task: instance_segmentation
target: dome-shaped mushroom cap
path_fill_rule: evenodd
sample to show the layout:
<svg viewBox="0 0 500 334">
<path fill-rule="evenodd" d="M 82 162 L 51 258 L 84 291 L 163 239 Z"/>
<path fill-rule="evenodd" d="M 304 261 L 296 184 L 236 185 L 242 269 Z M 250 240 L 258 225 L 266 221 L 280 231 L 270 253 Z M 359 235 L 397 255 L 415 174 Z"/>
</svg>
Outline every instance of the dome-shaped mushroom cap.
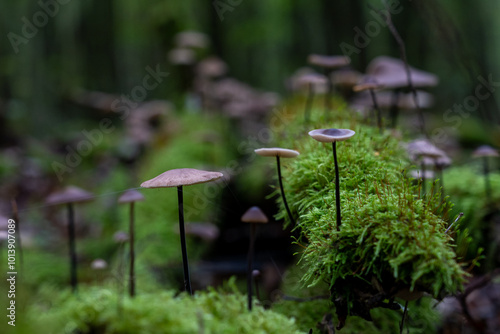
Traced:
<svg viewBox="0 0 500 334">
<path fill-rule="evenodd" d="M 379 56 L 371 61 L 367 68 L 366 73 L 388 88 L 400 88 L 409 86 L 404 62 L 402 60 L 385 56 Z M 409 67 L 412 84 L 415 87 L 425 87 L 436 86 L 439 80 L 437 76 L 431 73 L 416 69 L 412 67 Z"/>
<path fill-rule="evenodd" d="M 126 191 L 118 198 L 118 203 L 127 203 L 139 201 L 143 201 L 145 199 L 141 192 L 138 191 L 134 189 L 130 189 Z"/>
<path fill-rule="evenodd" d="M 300 154 L 298 151 L 289 149 L 279 148 L 260 148 L 254 150 L 256 154 L 266 157 L 275 157 L 277 156 L 285 158 L 292 158 L 297 156 Z"/>
<path fill-rule="evenodd" d="M 247 223 L 266 223 L 268 222 L 268 218 L 262 211 L 259 207 L 255 206 L 253 206 L 246 211 L 241 218 L 241 221 Z"/>
<path fill-rule="evenodd" d="M 94 197 L 93 194 L 82 189 L 74 186 L 68 186 L 62 190 L 53 193 L 48 196 L 45 202 L 46 204 L 51 205 L 63 204 L 72 203 L 79 203 L 91 201 Z"/>
<path fill-rule="evenodd" d="M 452 163 L 452 159 L 445 154 L 435 159 L 435 164 L 437 168 L 442 169 L 449 167 Z"/>
<path fill-rule="evenodd" d="M 319 66 L 327 68 L 335 68 L 349 65 L 350 63 L 350 58 L 346 56 L 330 56 L 324 55 L 312 54 L 308 56 L 308 63 L 312 64 L 313 65 Z"/>
<path fill-rule="evenodd" d="M 343 141 L 348 139 L 355 135 L 355 131 L 348 129 L 339 129 L 331 128 L 329 129 L 317 129 L 313 130 L 308 133 L 312 138 L 320 142 L 330 142 Z"/>
<path fill-rule="evenodd" d="M 179 169 L 175 169 L 167 171 L 150 180 L 146 181 L 141 184 L 141 187 L 146 188 L 153 188 L 174 187 L 198 184 L 212 181 L 220 178 L 224 175 L 219 172 L 213 172 L 194 169 L 188 168 L 183 168 Z"/>
<path fill-rule="evenodd" d="M 499 155 L 498 150 L 497 150 L 492 147 L 488 145 L 483 145 L 479 147 L 472 153 L 472 156 L 477 158 L 480 157 L 498 157 Z"/>
<path fill-rule="evenodd" d="M 418 157 L 424 157 L 437 158 L 445 155 L 444 151 L 441 150 L 427 140 L 423 139 L 418 139 L 408 143 L 407 150 L 408 154 L 413 158 Z"/>
</svg>

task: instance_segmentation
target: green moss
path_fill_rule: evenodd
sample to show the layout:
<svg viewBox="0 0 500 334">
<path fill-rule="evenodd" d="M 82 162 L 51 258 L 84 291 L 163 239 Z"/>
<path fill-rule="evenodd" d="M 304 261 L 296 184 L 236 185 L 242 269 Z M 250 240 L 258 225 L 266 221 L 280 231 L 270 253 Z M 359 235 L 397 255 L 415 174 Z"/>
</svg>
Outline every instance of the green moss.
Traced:
<svg viewBox="0 0 500 334">
<path fill-rule="evenodd" d="M 101 333 L 105 334 L 118 333 L 122 334 L 131 333 L 212 333 L 216 334 L 251 333 L 300 333 L 293 320 L 273 311 L 267 311 L 256 304 L 251 313 L 246 308 L 246 297 L 236 290 L 233 283 L 229 283 L 226 289 L 215 290 L 211 288 L 207 291 L 196 293 L 193 298 L 184 294 L 177 296 L 171 291 L 167 291 L 138 295 L 135 299 L 124 298 L 119 307 L 119 299 L 115 292 L 109 289 L 90 288 L 82 289 L 77 297 L 65 293 L 50 305 L 39 304 L 31 308 L 29 315 L 33 320 L 34 328 L 44 328 L 44 334 L 77 332 L 82 333 Z"/>
</svg>

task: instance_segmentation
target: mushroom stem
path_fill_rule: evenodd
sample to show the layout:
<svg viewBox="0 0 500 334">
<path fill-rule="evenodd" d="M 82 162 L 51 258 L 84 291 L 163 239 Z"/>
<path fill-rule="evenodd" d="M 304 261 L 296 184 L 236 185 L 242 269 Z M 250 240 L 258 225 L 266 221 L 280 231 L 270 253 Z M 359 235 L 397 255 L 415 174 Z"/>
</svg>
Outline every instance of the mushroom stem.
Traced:
<svg viewBox="0 0 500 334">
<path fill-rule="evenodd" d="M 376 112 L 377 125 L 379 129 L 379 133 L 382 133 L 382 121 L 380 108 L 379 108 L 375 93 L 373 89 L 369 89 L 373 104 L 373 106 Z"/>
<path fill-rule="evenodd" d="M 130 297 L 134 297 L 135 295 L 135 285 L 134 264 L 135 260 L 134 245 L 134 202 L 130 202 L 130 211 L 129 234 L 129 245 L 130 257 L 129 280 L 129 291 Z"/>
<path fill-rule="evenodd" d="M 425 176 L 426 172 L 426 169 L 424 161 L 422 161 L 421 166 L 421 170 L 422 174 L 421 178 L 422 186 L 422 199 L 425 195 L 426 191 L 426 180 Z"/>
<path fill-rule="evenodd" d="M 183 207 L 183 191 L 182 186 L 177 186 L 178 194 L 178 198 L 179 220 L 179 224 L 181 244 L 182 257 L 183 261 L 184 279 L 185 290 L 191 295 L 192 295 L 191 283 L 190 278 L 187 252 L 185 236 L 184 216 Z"/>
<path fill-rule="evenodd" d="M 282 196 L 285 207 L 289 218 L 292 224 L 295 225 L 295 220 L 294 220 L 288 205 L 285 194 L 282 182 L 281 172 L 280 161 L 280 157 L 277 155 L 276 157 L 277 161 L 278 179 Z"/>
<path fill-rule="evenodd" d="M 487 202 L 488 206 L 491 202 L 491 187 L 489 179 L 489 169 L 488 158 L 489 157 L 485 156 L 483 158 L 483 169 L 485 181 L 485 190 Z"/>
<path fill-rule="evenodd" d="M 304 119 L 305 123 L 308 123 L 310 119 L 310 113 L 312 106 L 314 97 L 313 84 L 314 83 L 309 83 L 308 86 L 308 94 L 306 102 L 305 110 L 304 115 Z"/>
<path fill-rule="evenodd" d="M 68 213 L 68 232 L 69 240 L 70 262 L 70 275 L 72 291 L 75 294 L 77 290 L 77 261 L 76 254 L 75 239 L 74 216 L 74 212 L 72 203 L 67 203 Z"/>
<path fill-rule="evenodd" d="M 247 265 L 247 281 L 248 303 L 248 310 L 251 311 L 252 309 L 252 270 L 253 264 L 254 248 L 255 236 L 256 226 L 253 222 L 250 225 L 250 236 L 249 247 Z"/>
<path fill-rule="evenodd" d="M 402 318 L 400 325 L 400 334 L 404 333 L 403 332 L 405 320 L 407 313 L 408 301 L 406 301 L 405 304 L 403 313 Z"/>
<path fill-rule="evenodd" d="M 339 171 L 337 159 L 336 142 L 335 140 L 332 144 L 333 155 L 335 167 L 335 174 L 336 196 L 336 205 L 337 227 L 337 231 L 340 231 L 341 219 L 341 213 L 340 198 Z"/>
</svg>

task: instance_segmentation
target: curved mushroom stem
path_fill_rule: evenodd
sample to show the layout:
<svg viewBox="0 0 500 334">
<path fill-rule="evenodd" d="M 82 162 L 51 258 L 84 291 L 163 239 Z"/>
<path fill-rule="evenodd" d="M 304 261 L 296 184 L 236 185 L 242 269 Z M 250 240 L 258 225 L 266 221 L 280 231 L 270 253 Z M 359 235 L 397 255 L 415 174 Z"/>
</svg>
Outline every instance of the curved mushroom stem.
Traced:
<svg viewBox="0 0 500 334">
<path fill-rule="evenodd" d="M 75 294 L 77 290 L 77 262 L 76 253 L 75 240 L 74 217 L 73 207 L 72 203 L 67 203 L 68 213 L 68 232 L 69 240 L 70 262 L 70 275 L 72 291 Z"/>
<path fill-rule="evenodd" d="M 310 112 L 312 107 L 314 96 L 313 84 L 309 82 L 308 87 L 308 94 L 306 102 L 305 110 L 304 115 L 304 122 L 307 123 L 309 122 L 310 118 Z"/>
<path fill-rule="evenodd" d="M 339 171 L 337 159 L 336 145 L 336 141 L 335 141 L 333 142 L 332 143 L 333 155 L 335 167 L 335 174 L 336 180 L 335 178 L 336 192 L 336 206 L 337 226 L 337 231 L 340 231 L 341 219 L 341 211 L 340 198 Z"/>
<path fill-rule="evenodd" d="M 491 188 L 489 178 L 489 172 L 488 157 L 484 156 L 486 157 L 483 157 L 483 167 L 485 182 L 485 190 L 487 202 L 487 205 L 490 205 L 491 201 Z"/>
<path fill-rule="evenodd" d="M 185 290 L 191 295 L 192 295 L 191 283 L 190 278 L 188 260 L 186 244 L 185 235 L 184 219 L 183 206 L 183 193 L 182 186 L 177 186 L 178 194 L 178 198 L 179 220 L 179 224 L 181 244 L 182 257 L 183 261 L 184 279 Z"/>
<path fill-rule="evenodd" d="M 253 293 L 252 288 L 252 270 L 253 264 L 254 246 L 255 238 L 256 226 L 253 222 L 250 225 L 250 236 L 249 247 L 247 265 L 247 281 L 248 303 L 248 310 L 251 311 L 252 309 L 252 297 Z"/>
<path fill-rule="evenodd" d="M 379 129 L 379 133 L 382 133 L 382 121 L 380 108 L 379 108 L 375 93 L 373 89 L 369 89 L 373 104 L 373 106 L 376 112 L 377 124 L 377 125 Z"/>
<path fill-rule="evenodd" d="M 277 161 L 278 179 L 282 196 L 285 207 L 289 218 L 293 226 L 294 224 L 295 226 L 295 220 L 294 220 L 288 205 L 285 194 L 282 182 L 281 172 L 280 163 L 280 157 L 278 156 L 276 156 Z"/>
<path fill-rule="evenodd" d="M 402 318 L 400 325 L 400 334 L 404 333 L 403 332 L 405 320 L 407 313 L 408 301 L 406 301 L 405 304 L 403 313 Z"/>
<path fill-rule="evenodd" d="M 134 297 L 135 295 L 135 287 L 134 264 L 135 259 L 134 248 L 134 202 L 130 202 L 130 212 L 129 235 L 130 258 L 129 279 L 129 291 L 130 297 Z"/>
</svg>

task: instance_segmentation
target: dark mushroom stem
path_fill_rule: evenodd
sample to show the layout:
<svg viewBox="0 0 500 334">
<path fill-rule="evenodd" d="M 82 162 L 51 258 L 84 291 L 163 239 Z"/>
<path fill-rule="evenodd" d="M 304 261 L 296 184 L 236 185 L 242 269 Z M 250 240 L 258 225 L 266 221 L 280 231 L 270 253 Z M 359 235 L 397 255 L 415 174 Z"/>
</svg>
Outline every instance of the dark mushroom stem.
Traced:
<svg viewBox="0 0 500 334">
<path fill-rule="evenodd" d="M 185 290 L 191 295 L 192 295 L 191 283 L 190 278 L 188 260 L 186 244 L 185 233 L 184 219 L 183 204 L 183 191 L 182 186 L 177 186 L 178 194 L 178 198 L 179 220 L 179 224 L 181 243 L 181 247 L 183 263 L 184 279 Z"/>
<path fill-rule="evenodd" d="M 250 237 L 248 254 L 247 265 L 247 281 L 248 303 L 248 310 L 251 311 L 252 309 L 252 297 L 253 293 L 252 286 L 252 272 L 254 252 L 254 246 L 256 230 L 256 226 L 254 223 L 250 223 Z"/>
<path fill-rule="evenodd" d="M 314 96 L 313 83 L 309 83 L 308 86 L 308 93 L 305 107 L 304 118 L 304 122 L 307 123 L 309 122 L 310 118 L 310 112 L 312 107 Z"/>
<path fill-rule="evenodd" d="M 377 125 L 379 129 L 379 133 L 382 133 L 382 121 L 380 108 L 379 108 L 377 100 L 375 93 L 373 89 L 369 89 L 370 94 L 372 99 L 373 104 L 373 108 L 374 108 L 376 113 Z"/>
<path fill-rule="evenodd" d="M 277 164 L 278 178 L 278 179 L 282 196 L 285 207 L 289 218 L 293 226 L 294 224 L 295 226 L 295 221 L 292 215 L 287 202 L 283 186 L 282 181 L 280 163 L 280 158 L 278 154 L 276 157 Z"/>
<path fill-rule="evenodd" d="M 407 313 L 408 301 L 406 301 L 405 304 L 403 313 L 402 318 L 400 325 L 400 334 L 404 333 L 403 332 L 405 320 Z"/>
<path fill-rule="evenodd" d="M 422 193 L 421 197 L 423 198 L 425 196 L 426 190 L 426 170 L 425 163 L 423 159 L 422 158 L 421 169 L 421 174 Z"/>
<path fill-rule="evenodd" d="M 488 158 L 489 157 L 485 156 L 483 158 L 483 170 L 485 181 L 485 190 L 487 202 L 488 206 L 491 202 L 491 187 L 489 179 L 489 169 Z"/>
<path fill-rule="evenodd" d="M 339 171 L 337 159 L 336 142 L 335 140 L 332 144 L 333 155 L 335 167 L 335 175 L 336 197 L 336 205 L 337 227 L 337 231 L 340 231 L 341 219 L 341 211 L 340 198 Z"/>
<path fill-rule="evenodd" d="M 77 262 L 75 242 L 74 214 L 73 206 L 72 202 L 67 204 L 68 212 L 68 232 L 69 240 L 70 262 L 70 275 L 72 291 L 75 294 L 77 290 Z"/>
<path fill-rule="evenodd" d="M 134 297 L 135 295 L 135 281 L 134 264 L 135 260 L 134 243 L 134 202 L 130 202 L 130 211 L 129 234 L 129 245 L 130 257 L 129 280 L 129 293 L 130 297 Z"/>
</svg>

